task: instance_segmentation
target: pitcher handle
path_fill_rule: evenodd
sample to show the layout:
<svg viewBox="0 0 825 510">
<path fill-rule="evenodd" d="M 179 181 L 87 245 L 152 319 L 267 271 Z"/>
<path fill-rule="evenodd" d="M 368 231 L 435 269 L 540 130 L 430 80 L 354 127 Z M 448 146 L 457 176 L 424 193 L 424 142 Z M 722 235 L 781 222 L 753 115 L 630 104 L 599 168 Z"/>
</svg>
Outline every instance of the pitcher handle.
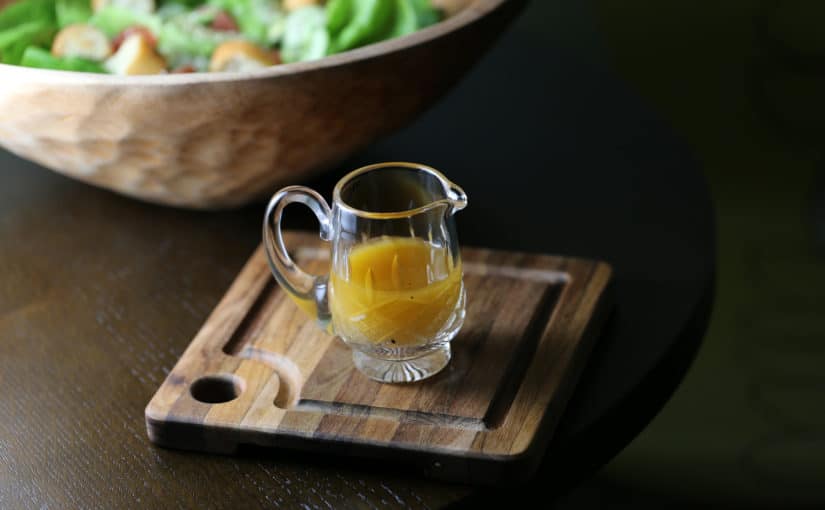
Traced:
<svg viewBox="0 0 825 510">
<path fill-rule="evenodd" d="M 320 224 L 320 238 L 329 242 L 333 234 L 331 211 L 327 203 L 322 196 L 312 189 L 302 186 L 290 186 L 280 190 L 271 198 L 265 214 L 263 226 L 263 243 L 270 268 L 277 281 L 299 307 L 318 321 L 321 328 L 329 330 L 330 324 L 330 316 L 327 300 L 327 292 L 328 276 L 314 276 L 303 271 L 290 257 L 285 246 L 282 234 L 281 223 L 284 208 L 291 203 L 300 203 L 312 209 Z"/>
</svg>

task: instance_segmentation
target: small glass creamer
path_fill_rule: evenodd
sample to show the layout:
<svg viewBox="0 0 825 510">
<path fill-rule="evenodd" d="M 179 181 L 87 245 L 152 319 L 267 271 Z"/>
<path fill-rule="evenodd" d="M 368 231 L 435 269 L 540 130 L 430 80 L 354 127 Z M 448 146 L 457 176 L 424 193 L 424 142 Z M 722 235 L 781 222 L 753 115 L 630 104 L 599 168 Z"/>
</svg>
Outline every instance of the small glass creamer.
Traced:
<svg viewBox="0 0 825 510">
<path fill-rule="evenodd" d="M 291 186 L 278 191 L 270 201 L 264 221 L 264 245 L 273 274 L 281 286 L 301 308 L 316 317 L 320 326 L 339 336 L 352 348 L 355 366 L 369 377 L 382 382 L 412 382 L 432 376 L 446 366 L 451 356 L 450 343 L 462 326 L 465 314 L 465 292 L 454 214 L 468 205 L 464 191 L 433 168 L 413 163 L 383 163 L 357 169 L 339 181 L 334 188 L 332 210 L 318 193 L 303 186 Z M 305 273 L 292 261 L 284 245 L 280 224 L 284 207 L 297 201 L 311 208 L 319 220 L 321 237 L 332 244 L 330 275 L 315 276 Z"/>
</svg>

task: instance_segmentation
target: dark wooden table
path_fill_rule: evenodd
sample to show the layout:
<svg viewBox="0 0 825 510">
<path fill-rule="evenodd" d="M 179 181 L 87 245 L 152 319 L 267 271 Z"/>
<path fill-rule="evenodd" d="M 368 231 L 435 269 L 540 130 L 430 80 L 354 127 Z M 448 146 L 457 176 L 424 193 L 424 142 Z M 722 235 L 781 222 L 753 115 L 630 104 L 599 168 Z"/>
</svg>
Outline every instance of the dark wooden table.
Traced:
<svg viewBox="0 0 825 510">
<path fill-rule="evenodd" d="M 234 458 L 161 450 L 148 443 L 142 409 L 258 242 L 262 205 L 231 212 L 190 212 L 143 204 L 76 183 L 6 153 L 0 153 L 0 441 L 0 508 L 137 507 L 159 508 L 324 507 L 436 507 L 451 503 L 501 502 L 536 494 L 549 500 L 619 452 L 659 410 L 683 376 L 702 337 L 712 301 L 715 264 L 713 209 L 700 170 L 688 151 L 647 108 L 610 73 L 585 2 L 534 2 L 513 30 L 456 91 L 412 127 L 380 143 L 322 179 L 306 183 L 325 190 L 348 169 L 365 162 L 405 159 L 431 163 L 467 189 L 471 205 L 458 221 L 462 244 L 598 257 L 614 264 L 616 309 L 587 366 L 537 477 L 517 492 L 474 488 L 422 480 L 383 466 L 283 452 L 249 452 Z M 313 226 L 300 216 L 296 223 Z"/>
</svg>

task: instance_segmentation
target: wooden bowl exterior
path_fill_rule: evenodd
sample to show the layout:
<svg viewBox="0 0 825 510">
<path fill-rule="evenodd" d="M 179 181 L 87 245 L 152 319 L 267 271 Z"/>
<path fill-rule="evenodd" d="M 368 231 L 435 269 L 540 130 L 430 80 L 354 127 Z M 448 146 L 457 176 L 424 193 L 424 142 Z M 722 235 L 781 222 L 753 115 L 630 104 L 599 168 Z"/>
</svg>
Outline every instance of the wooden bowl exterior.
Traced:
<svg viewBox="0 0 825 510">
<path fill-rule="evenodd" d="M 343 159 L 377 138 L 405 125 L 447 91 L 474 64 L 523 5 L 523 0 L 476 0 L 447 21 L 409 36 L 312 62 L 273 67 L 260 72 L 239 74 L 206 74 L 123 77 L 22 68 L 0 64 L 0 144 L 8 150 L 71 177 L 130 196 L 162 204 L 196 208 L 232 207 L 247 203 L 283 185 L 301 181 Z"/>
</svg>

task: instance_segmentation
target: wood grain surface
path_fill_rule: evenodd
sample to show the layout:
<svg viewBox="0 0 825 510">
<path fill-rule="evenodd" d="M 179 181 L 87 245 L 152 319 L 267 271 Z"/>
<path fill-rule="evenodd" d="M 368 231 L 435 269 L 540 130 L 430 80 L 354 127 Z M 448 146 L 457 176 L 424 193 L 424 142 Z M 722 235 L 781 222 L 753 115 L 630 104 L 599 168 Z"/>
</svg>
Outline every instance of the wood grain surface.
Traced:
<svg viewBox="0 0 825 510">
<path fill-rule="evenodd" d="M 586 260 L 475 249 L 463 249 L 465 284 L 469 296 L 465 326 L 453 342 L 453 360 L 443 372 L 422 382 L 407 385 L 383 384 L 370 380 L 354 368 L 349 350 L 341 341 L 317 328 L 274 282 L 260 247 L 239 275 L 145 410 L 150 439 L 163 446 L 227 453 L 234 452 L 242 445 L 320 449 L 350 455 L 404 460 L 432 477 L 468 482 L 494 483 L 524 480 L 534 468 L 571 392 L 606 307 L 605 292 L 612 271 L 606 264 Z M 290 233 L 286 240 L 301 265 L 319 273 L 327 263 L 328 253 L 313 234 Z"/>
</svg>

